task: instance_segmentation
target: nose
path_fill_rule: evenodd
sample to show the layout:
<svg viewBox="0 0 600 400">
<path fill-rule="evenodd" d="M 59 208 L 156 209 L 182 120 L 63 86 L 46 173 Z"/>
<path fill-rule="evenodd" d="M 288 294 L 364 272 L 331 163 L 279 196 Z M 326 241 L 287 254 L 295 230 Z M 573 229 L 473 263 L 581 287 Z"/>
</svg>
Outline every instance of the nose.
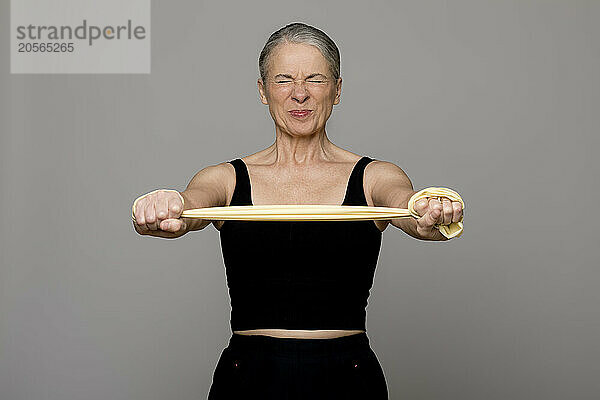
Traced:
<svg viewBox="0 0 600 400">
<path fill-rule="evenodd" d="M 292 99 L 296 101 L 301 104 L 307 100 L 309 96 L 307 91 L 303 82 L 299 84 L 294 83 L 292 94 Z"/>
</svg>

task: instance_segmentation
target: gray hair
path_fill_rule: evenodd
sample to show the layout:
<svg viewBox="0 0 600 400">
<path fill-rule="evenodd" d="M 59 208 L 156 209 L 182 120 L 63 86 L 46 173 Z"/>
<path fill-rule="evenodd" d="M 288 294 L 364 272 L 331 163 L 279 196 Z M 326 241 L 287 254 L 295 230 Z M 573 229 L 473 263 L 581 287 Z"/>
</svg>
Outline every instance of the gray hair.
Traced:
<svg viewBox="0 0 600 400">
<path fill-rule="evenodd" d="M 280 44 L 288 42 L 291 43 L 300 43 L 312 45 L 317 47 L 328 63 L 330 68 L 330 71 L 334 79 L 338 79 L 340 75 L 340 54 L 337 46 L 327 34 L 320 30 L 304 23 L 297 22 L 289 24 L 273 33 L 267 41 L 259 56 L 259 71 L 262 81 L 266 83 L 267 73 L 267 67 L 271 53 Z"/>
</svg>

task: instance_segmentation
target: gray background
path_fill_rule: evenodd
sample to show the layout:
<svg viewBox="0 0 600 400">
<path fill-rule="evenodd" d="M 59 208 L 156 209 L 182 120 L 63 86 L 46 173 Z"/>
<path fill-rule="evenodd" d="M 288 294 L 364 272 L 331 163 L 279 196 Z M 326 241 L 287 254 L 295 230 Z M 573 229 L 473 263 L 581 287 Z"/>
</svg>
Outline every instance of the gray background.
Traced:
<svg viewBox="0 0 600 400">
<path fill-rule="evenodd" d="M 600 89 L 599 1 L 458 1 L 290 2 L 201 2 L 193 1 L 152 2 L 152 73 L 148 75 L 9 75 L 9 40 L 1 40 L 0 89 L 1 236 L 0 241 L 0 394 L 1 400 L 205 399 L 218 356 L 229 338 L 229 303 L 218 233 L 212 226 L 174 240 L 138 236 L 130 223 L 131 204 L 137 196 L 157 188 L 183 189 L 200 168 L 255 152 L 273 143 L 274 127 L 266 106 L 260 104 L 256 87 L 258 53 L 271 32 L 292 21 L 303 21 L 325 30 L 338 44 L 342 57 L 343 96 L 326 126 L 331 141 L 356 153 L 394 162 L 407 172 L 416 188 L 442 185 L 459 191 L 466 203 L 465 232 L 461 238 L 442 243 L 418 241 L 390 225 L 386 230 L 368 310 L 367 331 L 386 374 L 391 399 L 597 399 L 600 395 L 600 274 L 598 270 L 598 141 Z M 5 39 L 9 34 L 9 0 L 1 0 L 0 25 Z"/>
</svg>

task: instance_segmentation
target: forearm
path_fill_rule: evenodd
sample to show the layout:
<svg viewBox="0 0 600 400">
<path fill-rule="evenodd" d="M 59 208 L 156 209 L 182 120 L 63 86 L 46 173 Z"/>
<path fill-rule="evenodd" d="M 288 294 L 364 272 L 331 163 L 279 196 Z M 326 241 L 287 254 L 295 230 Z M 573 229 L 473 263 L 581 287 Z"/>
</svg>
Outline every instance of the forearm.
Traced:
<svg viewBox="0 0 600 400">
<path fill-rule="evenodd" d="M 210 197 L 207 193 L 200 190 L 188 190 L 179 193 L 184 199 L 184 206 L 183 211 L 191 209 L 203 208 L 212 206 L 211 204 Z M 194 218 L 182 218 L 186 224 L 186 232 L 200 230 L 210 224 L 210 220 Z"/>
</svg>

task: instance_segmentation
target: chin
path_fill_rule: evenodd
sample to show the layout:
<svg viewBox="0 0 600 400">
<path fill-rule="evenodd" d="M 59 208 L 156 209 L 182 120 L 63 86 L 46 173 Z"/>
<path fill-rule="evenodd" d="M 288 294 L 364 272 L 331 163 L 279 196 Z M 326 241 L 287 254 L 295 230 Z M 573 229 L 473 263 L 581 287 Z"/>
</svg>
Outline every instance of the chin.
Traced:
<svg viewBox="0 0 600 400">
<path fill-rule="evenodd" d="M 290 129 L 290 134 L 297 136 L 309 136 L 315 133 L 317 131 L 315 128 L 314 130 L 312 126 L 307 126 L 307 127 L 303 129 L 302 127 L 298 129 Z"/>
</svg>

